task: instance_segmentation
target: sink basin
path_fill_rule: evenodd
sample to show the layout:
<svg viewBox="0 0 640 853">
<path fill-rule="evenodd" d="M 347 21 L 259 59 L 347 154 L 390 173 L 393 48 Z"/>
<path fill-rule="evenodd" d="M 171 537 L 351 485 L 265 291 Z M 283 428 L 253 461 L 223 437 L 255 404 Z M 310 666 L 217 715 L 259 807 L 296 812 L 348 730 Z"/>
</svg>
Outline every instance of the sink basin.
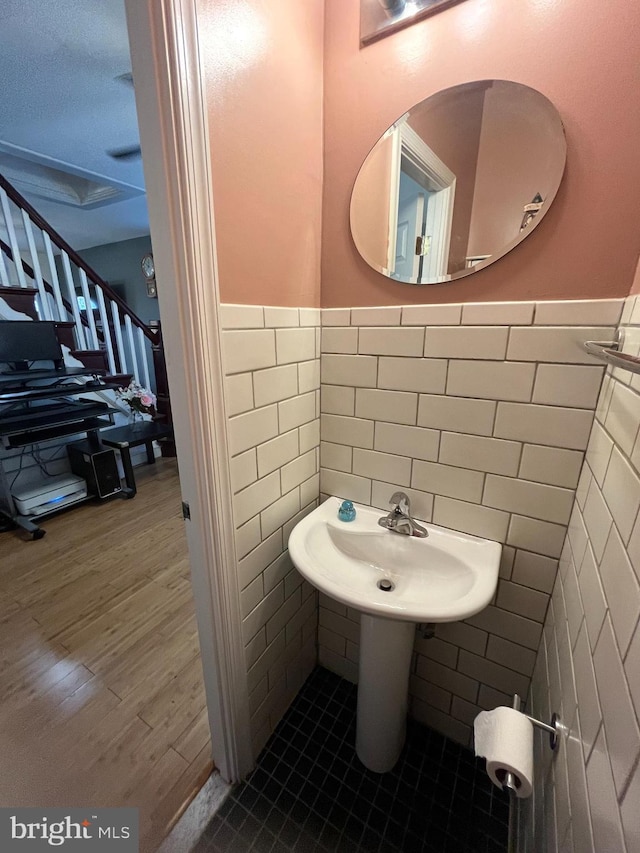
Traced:
<svg viewBox="0 0 640 853">
<path fill-rule="evenodd" d="M 298 523 L 289 537 L 289 552 L 294 565 L 312 585 L 339 602 L 361 611 L 356 744 L 357 754 L 365 766 L 379 774 L 391 770 L 397 761 L 405 740 L 410 668 L 415 638 L 415 622 L 457 621 L 477 613 L 489 604 L 497 587 L 501 547 L 498 543 L 428 524 L 428 538 L 421 538 L 399 534 L 379 526 L 378 521 L 385 513 L 370 507 L 356 505 L 356 520 L 345 523 L 336 517 L 342 499 L 331 497 Z"/>
<path fill-rule="evenodd" d="M 429 537 L 425 538 L 412 537 L 396 533 L 378 526 L 378 520 L 384 513 L 376 508 L 357 506 L 356 520 L 346 523 L 337 519 L 337 512 L 342 500 L 332 497 L 298 523 L 289 540 L 290 555 L 299 572 L 314 586 L 336 600 L 366 613 L 391 619 L 415 622 L 461 621 L 485 608 L 493 597 L 497 584 L 501 547 L 498 543 L 428 524 Z M 387 591 L 378 587 L 379 581 L 392 588 Z"/>
</svg>

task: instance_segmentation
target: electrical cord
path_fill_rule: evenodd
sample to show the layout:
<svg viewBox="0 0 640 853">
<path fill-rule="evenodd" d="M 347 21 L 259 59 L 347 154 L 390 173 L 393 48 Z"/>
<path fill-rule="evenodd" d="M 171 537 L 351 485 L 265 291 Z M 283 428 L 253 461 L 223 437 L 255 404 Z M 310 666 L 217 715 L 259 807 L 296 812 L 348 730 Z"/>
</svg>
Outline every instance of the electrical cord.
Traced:
<svg viewBox="0 0 640 853">
<path fill-rule="evenodd" d="M 27 449 L 27 444 L 21 450 L 19 456 L 19 465 L 18 470 L 11 482 L 10 488 L 12 488 L 19 477 L 23 471 L 23 465 L 25 453 Z M 33 445 L 30 446 L 33 448 Z"/>
<path fill-rule="evenodd" d="M 31 454 L 36 464 L 40 471 L 40 473 L 47 477 L 51 476 L 47 470 L 45 462 L 41 459 L 39 451 L 36 448 Z"/>
<path fill-rule="evenodd" d="M 50 477 L 57 476 L 48 470 L 46 466 L 61 456 L 66 450 L 66 445 L 62 445 L 59 447 L 54 449 L 53 453 L 49 457 L 44 457 L 42 452 L 36 445 L 36 449 L 32 453 L 33 456 L 40 470 L 45 476 Z"/>
<path fill-rule="evenodd" d="M 56 448 L 51 455 L 44 458 L 42 452 L 36 444 L 30 444 L 21 448 L 19 455 L 19 460 L 18 469 L 10 483 L 10 488 L 13 488 L 17 480 L 26 469 L 24 469 L 25 455 L 28 449 L 42 475 L 48 477 L 57 476 L 48 470 L 46 466 L 61 456 L 66 450 L 66 444 Z"/>
</svg>

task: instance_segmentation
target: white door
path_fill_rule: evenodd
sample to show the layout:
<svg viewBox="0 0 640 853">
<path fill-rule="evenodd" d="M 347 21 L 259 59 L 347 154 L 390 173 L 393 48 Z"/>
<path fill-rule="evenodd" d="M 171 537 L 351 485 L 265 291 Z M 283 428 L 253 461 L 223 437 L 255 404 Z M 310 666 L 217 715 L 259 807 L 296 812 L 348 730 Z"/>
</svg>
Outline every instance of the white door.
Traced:
<svg viewBox="0 0 640 853">
<path fill-rule="evenodd" d="M 421 186 L 403 171 L 400 175 L 395 263 L 393 277 L 417 280 L 420 272 L 420 256 L 416 254 L 416 240 L 423 235 L 423 230 L 425 211 L 426 192 Z"/>
<path fill-rule="evenodd" d="M 446 273 L 446 254 L 443 258 L 439 250 L 441 244 L 446 245 L 446 252 L 448 253 L 449 238 L 441 235 L 439 231 L 441 227 L 439 212 L 440 195 L 447 191 L 429 192 L 429 199 L 425 213 L 425 220 L 421 250 L 420 269 L 418 282 L 425 282 Z"/>
</svg>

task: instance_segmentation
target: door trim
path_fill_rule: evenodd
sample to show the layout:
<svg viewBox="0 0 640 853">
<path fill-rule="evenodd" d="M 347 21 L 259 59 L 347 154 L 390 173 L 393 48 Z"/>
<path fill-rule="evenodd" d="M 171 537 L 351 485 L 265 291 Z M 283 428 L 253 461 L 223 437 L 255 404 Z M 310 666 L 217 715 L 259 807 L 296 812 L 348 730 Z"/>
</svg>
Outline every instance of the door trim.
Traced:
<svg viewBox="0 0 640 853">
<path fill-rule="evenodd" d="M 398 198 L 402 157 L 406 156 L 428 180 L 436 191 L 430 202 L 432 206 L 432 221 L 434 233 L 430 252 L 427 272 L 421 278 L 446 278 L 450 246 L 456 183 L 456 176 L 425 142 L 407 123 L 407 113 L 396 122 L 391 130 L 392 138 L 388 251 L 388 266 L 391 275 L 395 269 L 396 235 L 398 223 Z"/>
<path fill-rule="evenodd" d="M 406 123 L 401 126 L 401 149 L 432 183 L 436 189 L 436 194 L 430 199 L 431 213 L 432 243 L 426 267 L 423 267 L 422 279 L 427 280 L 446 276 L 449 256 L 456 184 L 456 176 L 414 130 Z"/>
<path fill-rule="evenodd" d="M 244 778 L 253 766 L 247 682 L 236 559 L 219 318 L 219 295 L 209 149 L 206 89 L 198 27 L 196 0 L 125 0 L 153 246 L 183 500 L 190 505 L 190 519 L 186 525 L 214 762 L 224 779 L 231 783 Z"/>
</svg>

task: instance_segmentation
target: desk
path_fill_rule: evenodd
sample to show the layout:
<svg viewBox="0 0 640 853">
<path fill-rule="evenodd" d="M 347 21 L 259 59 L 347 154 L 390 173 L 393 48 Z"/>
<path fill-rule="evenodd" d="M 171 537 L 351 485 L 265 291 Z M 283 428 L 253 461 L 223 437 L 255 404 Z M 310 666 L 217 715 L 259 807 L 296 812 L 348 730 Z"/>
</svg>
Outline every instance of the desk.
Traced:
<svg viewBox="0 0 640 853">
<path fill-rule="evenodd" d="M 130 448 L 145 444 L 148 464 L 155 464 L 155 458 L 153 447 L 153 441 L 173 437 L 173 430 L 171 426 L 154 421 L 141 421 L 133 424 L 101 431 L 100 436 L 102 444 L 119 450 L 121 455 L 125 481 L 127 487 L 130 492 L 129 496 L 133 497 L 136 493 L 135 477 L 130 455 Z"/>
<path fill-rule="evenodd" d="M 74 399 L 84 392 L 106 388 L 99 378 L 104 372 L 80 368 L 70 368 L 66 370 L 46 370 L 0 375 L 0 446 L 7 449 L 15 448 L 85 432 L 89 438 L 96 436 L 101 428 L 112 424 L 116 410 L 109 404 L 93 400 Z M 35 523 L 35 517 L 20 515 L 11 494 L 11 486 L 4 469 L 4 459 L 0 453 L 0 515 L 5 516 L 37 539 L 44 536 L 44 531 Z M 92 380 L 77 384 L 66 384 L 66 378 L 91 375 Z M 54 380 L 50 385 L 36 384 L 42 380 Z M 83 501 L 93 497 L 88 495 Z M 42 517 L 49 512 L 36 516 Z"/>
</svg>

